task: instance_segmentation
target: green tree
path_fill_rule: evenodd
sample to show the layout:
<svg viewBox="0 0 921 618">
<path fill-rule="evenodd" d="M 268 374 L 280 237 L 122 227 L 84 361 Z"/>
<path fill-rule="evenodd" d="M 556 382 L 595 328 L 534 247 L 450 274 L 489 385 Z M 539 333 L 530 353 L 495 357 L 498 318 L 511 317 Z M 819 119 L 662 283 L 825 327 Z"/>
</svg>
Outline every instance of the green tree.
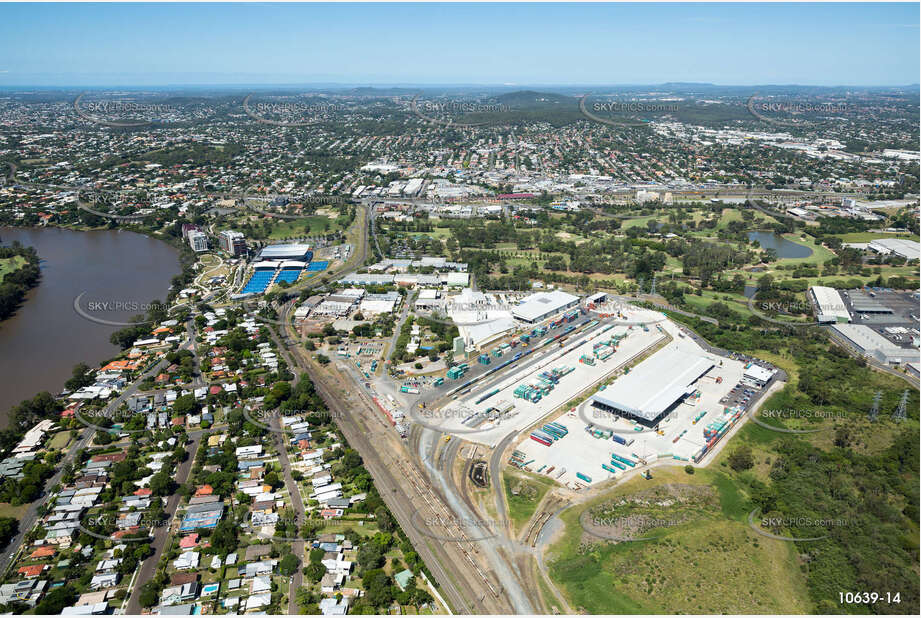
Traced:
<svg viewBox="0 0 921 618">
<path fill-rule="evenodd" d="M 752 468 L 754 464 L 754 461 L 751 448 L 746 445 L 741 445 L 731 452 L 727 459 L 728 462 L 731 468 L 737 472 L 743 471 Z"/>
</svg>

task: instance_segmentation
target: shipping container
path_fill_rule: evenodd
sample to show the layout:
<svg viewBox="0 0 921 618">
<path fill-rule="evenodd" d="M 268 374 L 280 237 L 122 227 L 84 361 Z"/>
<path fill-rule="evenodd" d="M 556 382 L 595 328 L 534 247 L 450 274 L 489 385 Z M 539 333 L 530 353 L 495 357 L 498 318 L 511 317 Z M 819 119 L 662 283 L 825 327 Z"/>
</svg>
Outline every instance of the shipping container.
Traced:
<svg viewBox="0 0 921 618">
<path fill-rule="evenodd" d="M 551 446 L 552 442 L 551 440 L 540 437 L 533 433 L 529 436 L 532 440 L 546 446 Z"/>
</svg>

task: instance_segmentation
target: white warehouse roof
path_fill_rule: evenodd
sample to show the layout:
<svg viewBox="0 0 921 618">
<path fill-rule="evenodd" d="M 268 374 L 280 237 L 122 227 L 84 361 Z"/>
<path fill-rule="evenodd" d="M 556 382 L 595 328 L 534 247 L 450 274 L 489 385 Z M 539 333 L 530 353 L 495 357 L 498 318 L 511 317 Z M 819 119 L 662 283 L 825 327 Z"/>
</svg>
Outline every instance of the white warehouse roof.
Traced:
<svg viewBox="0 0 921 618">
<path fill-rule="evenodd" d="M 464 325 L 459 325 L 459 330 L 464 339 L 466 344 L 474 349 L 478 349 L 482 344 L 487 343 L 508 332 L 512 331 L 516 328 L 517 324 L 511 317 L 502 317 L 493 320 L 476 324 Z"/>
<path fill-rule="evenodd" d="M 814 286 L 810 289 L 816 302 L 817 308 L 816 317 L 819 322 L 826 322 L 849 321 L 850 315 L 844 302 L 837 290 L 833 288 L 824 286 Z"/>
<path fill-rule="evenodd" d="M 694 390 L 693 384 L 714 366 L 714 361 L 701 355 L 685 352 L 674 348 L 660 351 L 638 365 L 634 370 L 618 379 L 604 391 L 593 396 L 593 400 L 601 404 L 650 421 L 656 418 L 681 398 Z"/>
<path fill-rule="evenodd" d="M 768 369 L 758 365 L 753 364 L 745 370 L 743 376 L 756 381 L 765 383 L 769 381 L 776 372 L 776 370 Z"/>
<path fill-rule="evenodd" d="M 860 324 L 836 324 L 831 327 L 860 349 L 864 354 L 872 356 L 884 363 L 891 364 L 899 364 L 907 362 L 918 362 L 919 354 L 917 349 L 902 348 L 893 343 L 868 326 Z"/>
<path fill-rule="evenodd" d="M 873 239 L 869 244 L 869 248 L 880 253 L 885 254 L 894 253 L 909 260 L 918 260 L 921 253 L 921 244 L 911 240 L 897 238 Z"/>
<path fill-rule="evenodd" d="M 555 290 L 551 292 L 540 292 L 533 294 L 525 299 L 516 307 L 512 310 L 512 314 L 517 318 L 530 322 L 536 321 L 542 318 L 576 305 L 580 298 L 560 290 Z"/>
</svg>

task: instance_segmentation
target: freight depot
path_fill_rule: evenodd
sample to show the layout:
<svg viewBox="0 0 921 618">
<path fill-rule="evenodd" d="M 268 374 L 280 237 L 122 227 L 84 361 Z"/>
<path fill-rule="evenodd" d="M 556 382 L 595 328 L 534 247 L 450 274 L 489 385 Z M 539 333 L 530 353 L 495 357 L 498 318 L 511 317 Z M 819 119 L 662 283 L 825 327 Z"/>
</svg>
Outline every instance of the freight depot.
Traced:
<svg viewBox="0 0 921 618">
<path fill-rule="evenodd" d="M 592 385 L 608 378 L 627 362 L 667 338 L 658 325 L 666 321 L 661 313 L 640 309 L 630 309 L 624 319 L 632 323 L 645 319 L 649 326 L 619 324 L 617 319 L 604 319 L 577 332 L 560 347 L 548 344 L 465 393 L 445 406 L 433 417 L 443 419 L 437 426 L 438 430 L 489 446 L 495 446 L 512 430 L 522 430 L 561 407 Z M 494 409 L 505 410 L 499 419 L 491 413 Z"/>
<path fill-rule="evenodd" d="M 691 338 L 680 336 L 678 327 L 670 322 L 662 323 L 663 330 L 676 336 L 672 342 L 636 367 L 635 372 L 645 363 L 656 364 L 659 358 L 705 358 L 712 362 L 712 368 L 694 381 L 688 395 L 683 397 L 654 425 L 614 414 L 593 406 L 593 397 L 559 416 L 544 418 L 544 426 L 553 423 L 564 428 L 560 437 L 549 441 L 540 434 L 546 433 L 541 425 L 537 429 L 539 439 L 532 438 L 529 432 L 520 436 L 511 464 L 529 471 L 546 475 L 574 489 L 620 477 L 629 471 L 642 469 L 645 465 L 665 460 L 678 464 L 691 463 L 716 433 L 723 437 L 732 424 L 744 419 L 745 407 L 728 407 L 721 402 L 739 382 L 747 385 L 744 376 L 747 363 L 707 353 Z M 762 390 L 750 383 L 755 395 L 749 404 L 757 402 Z M 629 373 L 613 383 L 629 377 Z M 609 387 L 595 394 L 603 394 Z"/>
</svg>

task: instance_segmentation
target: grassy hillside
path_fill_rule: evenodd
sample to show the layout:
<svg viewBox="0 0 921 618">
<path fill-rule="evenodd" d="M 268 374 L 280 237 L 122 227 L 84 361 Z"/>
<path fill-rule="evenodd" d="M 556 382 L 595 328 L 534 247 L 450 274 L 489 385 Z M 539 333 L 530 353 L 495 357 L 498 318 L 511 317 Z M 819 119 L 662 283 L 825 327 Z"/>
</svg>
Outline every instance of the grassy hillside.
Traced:
<svg viewBox="0 0 921 618">
<path fill-rule="evenodd" d="M 809 610 L 807 589 L 798 572 L 792 543 L 772 542 L 751 532 L 746 522 L 749 503 L 727 475 L 703 470 L 691 476 L 680 469 L 658 469 L 650 482 L 638 477 L 582 506 L 564 513 L 565 535 L 551 550 L 550 573 L 574 606 L 592 614 L 609 613 L 801 613 Z M 628 543 L 602 539 L 613 523 L 617 523 L 614 539 L 646 539 Z"/>
<path fill-rule="evenodd" d="M 803 434 L 779 431 L 748 422 L 707 468 L 688 476 L 683 470 L 655 471 L 653 482 L 631 481 L 586 506 L 564 512 L 565 538 L 553 547 L 548 558 L 552 575 L 574 604 L 590 612 L 709 613 L 918 613 L 919 607 L 919 395 L 903 379 L 873 370 L 828 341 L 820 329 L 791 330 L 768 326 L 749 319 L 729 320 L 716 326 L 674 314 L 716 345 L 750 353 L 774 362 L 788 373 L 791 383 L 764 403 L 760 420 L 779 429 L 811 431 Z M 609 513 L 622 518 L 632 515 L 630 496 L 666 483 L 703 484 L 718 495 L 718 501 L 649 503 L 641 513 L 670 523 L 658 529 L 628 529 L 616 539 L 652 536 L 652 540 L 614 543 L 587 534 L 580 523 L 583 510 L 615 497 L 623 500 Z M 842 604 L 838 594 L 851 591 L 899 592 L 900 603 Z M 908 390 L 908 418 L 898 423 L 891 416 L 904 391 Z M 882 395 L 879 418 L 872 423 L 866 415 L 878 390 Z M 762 533 L 778 535 L 788 540 L 769 538 L 751 529 L 747 514 L 754 512 L 753 524 Z"/>
</svg>

